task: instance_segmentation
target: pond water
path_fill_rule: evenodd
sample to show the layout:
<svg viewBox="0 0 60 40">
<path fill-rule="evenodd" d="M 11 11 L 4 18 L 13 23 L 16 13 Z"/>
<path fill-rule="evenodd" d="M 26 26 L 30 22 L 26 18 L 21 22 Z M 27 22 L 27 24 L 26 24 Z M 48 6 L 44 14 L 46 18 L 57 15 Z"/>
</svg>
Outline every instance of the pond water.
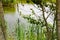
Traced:
<svg viewBox="0 0 60 40">
<path fill-rule="evenodd" d="M 34 17 L 36 20 L 38 16 L 41 16 L 42 17 L 42 11 L 41 11 L 41 8 L 38 8 L 38 6 L 36 4 L 18 4 L 18 10 L 17 10 L 17 5 L 15 5 L 15 9 L 14 10 L 15 10 L 15 12 L 8 12 L 4 14 L 5 21 L 7 22 L 7 25 L 8 27 L 7 28 L 9 29 L 7 31 L 8 31 L 8 33 L 11 36 L 13 35 L 13 37 L 15 38 L 16 35 L 15 35 L 15 28 L 16 28 L 16 24 L 17 24 L 19 18 L 19 21 L 21 24 L 23 24 L 24 28 L 27 29 L 28 26 L 28 23 L 27 20 L 25 20 L 23 17 L 20 16 L 20 13 L 22 13 L 23 15 L 26 15 L 26 16 L 30 14 L 32 14 L 32 10 L 31 9 L 33 9 L 34 10 L 35 15 L 32 15 L 32 17 Z M 50 17 L 47 19 L 47 22 L 51 23 L 51 24 L 53 24 L 53 19 L 54 19 L 54 16 L 53 15 L 50 15 Z M 45 17 L 47 17 L 50 10 L 50 9 L 49 7 L 46 7 L 46 11 L 48 11 L 48 13 L 45 12 Z M 7 10 L 8 11 L 8 9 Z M 15 9 L 16 9 L 16 10 Z"/>
</svg>

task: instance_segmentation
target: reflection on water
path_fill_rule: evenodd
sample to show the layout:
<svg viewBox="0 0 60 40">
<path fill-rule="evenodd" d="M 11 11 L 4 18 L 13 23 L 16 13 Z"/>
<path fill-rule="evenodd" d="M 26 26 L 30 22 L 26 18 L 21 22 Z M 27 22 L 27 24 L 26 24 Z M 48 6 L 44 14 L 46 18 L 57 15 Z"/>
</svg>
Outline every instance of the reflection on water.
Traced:
<svg viewBox="0 0 60 40">
<path fill-rule="evenodd" d="M 4 7 L 4 13 L 15 12 L 15 7 Z"/>
</svg>

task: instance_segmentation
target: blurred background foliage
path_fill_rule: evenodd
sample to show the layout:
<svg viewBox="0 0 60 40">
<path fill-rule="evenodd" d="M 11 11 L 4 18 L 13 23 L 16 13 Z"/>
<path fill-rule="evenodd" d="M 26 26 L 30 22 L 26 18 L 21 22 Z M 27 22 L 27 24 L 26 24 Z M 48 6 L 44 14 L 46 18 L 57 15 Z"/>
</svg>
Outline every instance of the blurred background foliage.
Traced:
<svg viewBox="0 0 60 40">
<path fill-rule="evenodd" d="M 30 16 L 35 15 L 34 10 L 30 9 L 32 10 L 32 14 L 28 16 L 24 16 L 23 14 L 23 17 L 21 13 L 20 17 L 21 15 L 25 20 L 26 18 L 29 24 L 29 26 L 28 30 L 25 30 L 23 24 L 20 23 L 19 25 L 19 19 L 16 21 L 18 21 L 16 27 L 16 28 L 15 32 L 16 30 L 17 40 L 26 40 L 24 39 L 29 40 L 57 40 L 56 29 L 56 18 L 55 20 L 56 16 L 55 18 L 56 12 L 55 13 L 56 10 L 56 0 L 2 0 L 3 6 L 5 12 L 9 12 L 13 11 L 14 13 L 15 9 L 15 5 L 17 5 L 17 8 L 19 3 L 23 4 L 27 4 L 25 3 L 30 4 L 35 4 L 39 7 L 37 8 L 41 7 L 43 14 L 42 12 L 43 15 L 41 16 L 44 16 L 41 20 L 40 16 L 38 20 L 36 20 Z M 47 20 L 44 15 L 45 10 L 44 7 L 49 7 L 50 9 L 50 11 L 55 12 L 51 15 L 54 15 L 54 20 L 53 24 L 48 23 L 46 20 Z M 14 39 L 9 38 L 12 40 Z M 51 14 L 50 12 L 49 16 Z M 49 17 L 48 15 L 47 19 Z M 48 31 L 47 32 L 47 30 L 48 30 Z M 26 36 L 26 37 L 25 38 L 25 36 Z M 50 37 L 47 37 L 48 36 Z"/>
</svg>

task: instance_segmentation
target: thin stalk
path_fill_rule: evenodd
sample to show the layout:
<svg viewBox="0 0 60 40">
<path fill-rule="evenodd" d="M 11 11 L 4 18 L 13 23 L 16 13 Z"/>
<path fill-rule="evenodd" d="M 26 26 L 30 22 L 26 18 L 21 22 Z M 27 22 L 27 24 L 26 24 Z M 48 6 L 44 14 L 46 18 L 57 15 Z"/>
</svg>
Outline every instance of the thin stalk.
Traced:
<svg viewBox="0 0 60 40">
<path fill-rule="evenodd" d="M 56 18 L 56 14 L 55 14 L 53 26 L 52 31 L 52 40 L 54 40 L 54 30 Z"/>
<path fill-rule="evenodd" d="M 45 18 L 45 16 L 43 4 L 42 5 L 41 9 L 42 7 L 43 17 L 45 24 L 47 32 L 46 36 L 47 38 L 47 40 L 50 40 L 50 35 L 48 27 L 48 24 Z"/>
<path fill-rule="evenodd" d="M 40 40 L 39 33 L 39 26 L 37 24 L 37 40 Z"/>
</svg>

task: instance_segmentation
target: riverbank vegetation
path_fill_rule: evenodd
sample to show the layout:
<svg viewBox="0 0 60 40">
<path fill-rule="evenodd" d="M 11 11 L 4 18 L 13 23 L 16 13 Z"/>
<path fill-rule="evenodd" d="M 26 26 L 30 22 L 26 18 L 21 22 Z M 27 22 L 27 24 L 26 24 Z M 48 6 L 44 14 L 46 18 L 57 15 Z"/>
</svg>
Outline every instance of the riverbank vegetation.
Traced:
<svg viewBox="0 0 60 40">
<path fill-rule="evenodd" d="M 57 29 L 56 29 L 57 27 L 56 27 L 56 0 L 4 0 L 2 2 L 3 3 L 3 7 L 5 12 L 12 12 L 13 11 L 13 12 L 16 11 L 15 9 L 16 9 L 17 6 L 17 11 L 18 11 L 20 17 L 21 16 L 24 19 L 27 20 L 27 24 L 28 26 L 24 26 L 25 24 L 21 23 L 20 21 L 19 18 L 17 19 L 17 23 L 15 23 L 15 26 L 16 28 L 15 28 L 15 36 L 16 36 L 15 38 L 17 39 L 15 39 L 12 37 L 9 38 L 7 37 L 8 39 L 7 40 L 57 40 Z M 37 14 L 35 13 L 36 11 L 35 11 L 31 8 L 29 9 L 32 13 L 30 15 L 24 15 L 24 14 L 22 14 L 22 12 L 19 10 L 19 8 L 20 7 L 19 4 L 20 4 L 24 6 L 24 4 L 32 4 L 33 5 L 35 4 L 36 6 L 33 6 L 39 10 L 39 12 L 42 12 L 42 14 L 41 14 L 42 16 L 37 16 Z M 50 23 L 48 22 L 48 18 L 49 20 L 51 19 L 53 19 L 52 23 Z M 46 10 L 46 8 L 49 8 L 49 10 Z M 17 5 L 15 6 L 15 5 Z M 52 17 L 52 18 L 51 17 Z M 50 18 L 50 19 L 49 19 Z"/>
</svg>

